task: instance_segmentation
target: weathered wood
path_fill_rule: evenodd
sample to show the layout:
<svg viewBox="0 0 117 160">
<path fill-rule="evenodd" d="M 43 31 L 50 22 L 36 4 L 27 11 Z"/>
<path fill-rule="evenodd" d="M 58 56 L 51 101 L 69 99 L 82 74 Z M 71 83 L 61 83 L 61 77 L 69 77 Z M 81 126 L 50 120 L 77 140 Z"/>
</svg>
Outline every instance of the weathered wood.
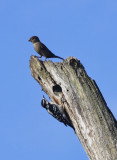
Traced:
<svg viewBox="0 0 117 160">
<path fill-rule="evenodd" d="M 113 115 L 109 109 L 99 89 L 94 80 L 89 77 L 80 61 L 73 57 L 69 57 L 61 63 L 60 62 L 54 63 L 51 61 L 45 61 L 39 60 L 34 56 L 32 56 L 30 62 L 30 67 L 32 75 L 42 87 L 45 93 L 46 92 L 53 102 L 57 104 L 62 104 L 67 112 L 73 124 L 76 133 L 85 150 L 87 153 L 90 160 L 117 160 L 117 123 Z"/>
</svg>

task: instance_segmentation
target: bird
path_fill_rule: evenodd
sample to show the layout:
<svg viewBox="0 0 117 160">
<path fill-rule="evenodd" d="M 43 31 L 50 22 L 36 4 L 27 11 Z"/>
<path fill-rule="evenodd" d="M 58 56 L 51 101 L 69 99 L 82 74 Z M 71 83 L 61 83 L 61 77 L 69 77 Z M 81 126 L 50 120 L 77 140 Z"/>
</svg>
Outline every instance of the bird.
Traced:
<svg viewBox="0 0 117 160">
<path fill-rule="evenodd" d="M 44 56 L 46 61 L 47 58 L 58 58 L 64 60 L 64 59 L 58 56 L 57 56 L 50 51 L 40 40 L 37 36 L 33 36 L 28 40 L 33 43 L 33 46 L 35 50 L 40 56 L 39 58 L 42 58 L 40 57 Z"/>
<path fill-rule="evenodd" d="M 44 96 L 43 97 L 43 98 L 41 102 L 42 107 L 46 109 L 49 114 L 51 115 L 60 122 L 62 122 L 65 126 L 69 126 L 75 130 L 69 117 L 67 113 L 63 108 L 63 106 L 52 103 L 50 103 L 46 100 Z"/>
</svg>

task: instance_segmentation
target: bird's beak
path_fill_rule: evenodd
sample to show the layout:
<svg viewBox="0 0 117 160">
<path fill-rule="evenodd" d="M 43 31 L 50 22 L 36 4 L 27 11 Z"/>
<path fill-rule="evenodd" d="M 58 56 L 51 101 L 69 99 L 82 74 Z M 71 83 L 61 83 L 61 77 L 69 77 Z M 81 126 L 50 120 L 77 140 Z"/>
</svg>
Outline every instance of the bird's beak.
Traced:
<svg viewBox="0 0 117 160">
<path fill-rule="evenodd" d="M 31 42 L 30 38 L 28 41 Z"/>
<path fill-rule="evenodd" d="M 45 99 L 44 95 L 43 94 L 43 99 Z"/>
</svg>

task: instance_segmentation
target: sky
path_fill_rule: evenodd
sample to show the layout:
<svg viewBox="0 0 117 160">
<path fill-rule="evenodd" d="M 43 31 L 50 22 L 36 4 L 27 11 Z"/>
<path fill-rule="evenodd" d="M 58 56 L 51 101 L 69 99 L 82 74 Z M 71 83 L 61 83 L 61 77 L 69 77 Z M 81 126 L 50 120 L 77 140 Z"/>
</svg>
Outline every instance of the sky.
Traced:
<svg viewBox="0 0 117 160">
<path fill-rule="evenodd" d="M 56 1 L 54 0 L 25 0 L 21 1 L 9 0 L 11 1 L 5 0 L 0 2 L 0 32 L 1 56 L 0 71 L 1 75 L 0 80 L 0 98 L 1 96 L 0 105 L 0 160 L 7 160 L 53 160 L 68 159 L 66 160 L 76 159 L 89 160 L 80 142 L 74 132 L 70 127 L 66 127 L 57 121 L 46 112 L 41 106 L 40 102 L 44 94 L 47 99 L 48 97 L 41 89 L 38 83 L 32 78 L 29 66 L 30 55 L 37 55 L 33 48 L 32 44 L 28 42 L 29 38 L 34 35 L 38 36 L 43 43 L 55 54 L 65 59 L 69 56 L 73 56 L 79 59 L 84 66 L 89 76 L 95 80 L 101 91 L 110 109 L 117 119 L 117 40 L 117 0 L 63 0 Z M 50 59 L 54 62 L 62 61 L 59 59 Z"/>
</svg>

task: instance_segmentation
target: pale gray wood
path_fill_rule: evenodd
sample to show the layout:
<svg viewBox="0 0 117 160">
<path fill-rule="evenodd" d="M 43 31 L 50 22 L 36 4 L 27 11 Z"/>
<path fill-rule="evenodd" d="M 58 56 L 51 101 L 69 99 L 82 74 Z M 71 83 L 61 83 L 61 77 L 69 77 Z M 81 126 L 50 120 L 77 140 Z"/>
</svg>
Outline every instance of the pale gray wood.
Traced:
<svg viewBox="0 0 117 160">
<path fill-rule="evenodd" d="M 39 60 L 34 56 L 32 56 L 30 62 L 30 67 L 32 76 L 34 77 L 51 99 L 51 100 L 57 104 L 62 104 L 65 109 L 69 115 L 75 129 L 76 134 L 84 148 L 90 160 L 117 160 L 117 123 L 113 115 L 109 109 L 99 89 L 94 80 L 89 77 L 80 61 L 73 57 L 69 57 L 62 62 L 53 63 L 52 61 L 45 61 Z"/>
</svg>

